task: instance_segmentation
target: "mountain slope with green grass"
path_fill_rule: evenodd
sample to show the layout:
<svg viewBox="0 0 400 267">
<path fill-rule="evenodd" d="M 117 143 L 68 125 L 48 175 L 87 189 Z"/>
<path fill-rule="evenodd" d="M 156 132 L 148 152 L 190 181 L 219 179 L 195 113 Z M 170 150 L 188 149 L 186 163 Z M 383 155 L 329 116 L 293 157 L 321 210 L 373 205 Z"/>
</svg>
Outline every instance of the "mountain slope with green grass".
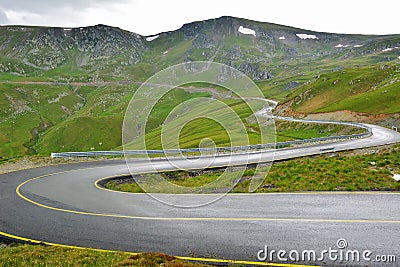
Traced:
<svg viewBox="0 0 400 267">
<path fill-rule="evenodd" d="M 391 65 L 371 66 L 356 68 L 349 68 L 334 72 L 320 75 L 315 80 L 308 83 L 292 93 L 294 100 L 293 108 L 297 111 L 305 113 L 326 112 L 341 110 L 349 110 L 357 112 L 363 112 L 375 114 L 386 113 L 395 113 L 400 112 L 400 65 Z"/>
<path fill-rule="evenodd" d="M 198 60 L 218 62 L 237 68 L 255 81 L 266 97 L 280 100 L 277 109 L 283 115 L 303 115 L 342 111 L 360 113 L 366 118 L 370 116 L 382 116 L 382 124 L 395 125 L 400 122 L 400 68 L 400 35 L 372 36 L 323 33 L 232 17 L 223 17 L 215 19 L 190 23 L 175 31 L 161 33 L 156 37 L 150 38 L 105 25 L 77 28 L 63 28 L 20 26 L 0 26 L 0 158 L 5 159 L 28 154 L 47 155 L 51 152 L 79 150 L 108 150 L 121 148 L 121 127 L 126 107 L 134 93 L 141 83 L 162 69 L 176 64 Z M 209 84 L 199 84 L 185 85 L 186 90 L 178 89 L 171 93 L 167 101 L 161 101 L 150 117 L 147 127 L 151 147 L 156 148 L 160 146 L 158 139 L 161 124 L 171 110 L 183 101 L 201 96 L 217 98 L 235 107 L 246 128 L 252 143 L 256 143 L 259 138 L 248 117 L 249 113 L 239 104 L 232 105 L 237 100 L 222 89 Z M 185 147 L 197 146 L 202 138 L 214 138 L 217 145 L 229 144 L 226 133 L 210 122 L 199 120 L 184 128 L 181 135 L 181 145 Z M 290 129 L 281 129 L 283 133 L 279 140 L 312 136 L 319 137 L 318 133 L 299 134 Z M 244 34 L 242 28 L 253 30 L 255 34 Z"/>
</svg>

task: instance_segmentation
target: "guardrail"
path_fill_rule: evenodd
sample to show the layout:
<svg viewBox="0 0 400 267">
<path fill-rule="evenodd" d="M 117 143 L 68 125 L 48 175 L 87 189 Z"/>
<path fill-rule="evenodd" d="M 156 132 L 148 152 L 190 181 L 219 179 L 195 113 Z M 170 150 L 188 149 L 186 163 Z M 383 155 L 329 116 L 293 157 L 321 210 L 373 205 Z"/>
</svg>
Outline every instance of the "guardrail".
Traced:
<svg viewBox="0 0 400 267">
<path fill-rule="evenodd" d="M 83 157 L 115 157 L 130 156 L 151 155 L 155 156 L 157 155 L 161 157 L 169 155 L 195 154 L 208 153 L 212 155 L 221 155 L 227 153 L 233 153 L 237 154 L 241 153 L 258 152 L 264 150 L 280 148 L 296 145 L 300 145 L 314 143 L 332 142 L 364 138 L 368 137 L 372 135 L 372 129 L 369 127 L 360 123 L 348 122 L 325 121 L 319 120 L 307 120 L 276 116 L 271 116 L 271 118 L 280 120 L 301 122 L 334 124 L 351 126 L 365 129 L 367 132 L 359 134 L 344 135 L 307 139 L 273 143 L 269 144 L 262 144 L 242 146 L 207 148 L 170 149 L 166 150 L 136 150 L 114 151 L 100 151 L 78 152 L 69 152 L 51 153 L 52 158 Z"/>
</svg>

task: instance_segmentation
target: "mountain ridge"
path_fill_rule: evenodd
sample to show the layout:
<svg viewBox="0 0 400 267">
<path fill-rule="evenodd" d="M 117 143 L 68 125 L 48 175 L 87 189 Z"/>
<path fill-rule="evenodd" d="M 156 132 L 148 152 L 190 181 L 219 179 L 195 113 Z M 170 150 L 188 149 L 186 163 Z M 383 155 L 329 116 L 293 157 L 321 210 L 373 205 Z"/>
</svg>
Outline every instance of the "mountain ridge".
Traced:
<svg viewBox="0 0 400 267">
<path fill-rule="evenodd" d="M 65 65 L 71 65 L 78 68 L 88 66 L 101 69 L 106 64 L 121 68 L 138 63 L 146 63 L 151 64 L 157 69 L 187 61 L 200 60 L 213 60 L 237 68 L 256 80 L 264 80 L 270 78 L 274 74 L 260 70 L 263 69 L 282 67 L 271 61 L 291 61 L 300 60 L 304 57 L 321 58 L 325 56 L 342 57 L 360 56 L 400 46 L 400 35 L 364 35 L 325 33 L 295 28 L 277 24 L 260 22 L 227 16 L 218 18 L 184 24 L 179 30 L 163 32 L 156 35 L 144 36 L 115 27 L 99 24 L 94 26 L 73 28 L 9 25 L 0 27 L 0 40 L 2 44 L 0 48 L 1 58 L 9 61 L 9 68 L 0 65 L 0 70 L 4 72 L 14 69 L 14 73 L 24 74 L 34 69 L 49 70 Z M 177 48 L 179 41 L 186 51 L 177 51 L 181 54 L 174 58 L 165 54 Z M 255 32 L 254 36 L 240 32 L 240 26 Z M 161 54 L 168 59 L 158 60 Z M 158 61 L 159 65 L 155 66 L 154 61 Z M 149 41 L 148 37 L 155 37 Z"/>
</svg>

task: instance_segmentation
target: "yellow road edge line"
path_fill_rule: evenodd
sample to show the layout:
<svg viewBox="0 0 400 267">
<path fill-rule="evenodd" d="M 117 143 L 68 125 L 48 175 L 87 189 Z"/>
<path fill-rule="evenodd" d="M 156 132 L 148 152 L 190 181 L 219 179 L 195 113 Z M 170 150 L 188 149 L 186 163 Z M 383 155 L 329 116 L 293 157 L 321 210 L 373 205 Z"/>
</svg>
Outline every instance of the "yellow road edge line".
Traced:
<svg viewBox="0 0 400 267">
<path fill-rule="evenodd" d="M 91 248 L 69 245 L 55 243 L 44 241 L 43 241 L 32 239 L 27 238 L 14 235 L 0 231 L 0 235 L 13 239 L 18 240 L 25 242 L 37 244 L 41 244 L 50 246 L 54 246 L 72 249 L 88 249 L 100 252 L 120 252 L 118 251 L 109 250 L 103 249 Z M 125 253 L 136 254 L 141 254 L 139 253 L 131 252 L 127 252 Z"/>
<path fill-rule="evenodd" d="M 41 244 L 45 245 L 58 247 L 72 249 L 87 249 L 99 252 L 110 253 L 125 253 L 131 255 L 140 255 L 145 252 L 136 252 L 122 251 L 102 249 L 86 247 L 77 246 L 62 244 L 43 241 L 32 239 L 27 238 L 14 235 L 0 231 L 0 235 L 13 239 L 18 240 L 25 242 L 37 244 Z M 284 264 L 275 263 L 261 262 L 238 260 L 219 259 L 209 258 L 196 257 L 178 256 L 173 256 L 181 260 L 206 262 L 213 263 L 211 262 L 218 263 L 246 264 L 251 265 L 267 266 L 298 267 L 316 267 L 314 266 L 294 264 L 288 264 L 282 263 Z"/>
<path fill-rule="evenodd" d="M 301 218 L 256 218 L 258 217 L 251 218 L 229 217 L 178 217 L 174 218 L 170 217 L 157 217 L 135 216 L 115 214 L 88 212 L 69 210 L 50 206 L 39 203 L 34 201 L 23 195 L 20 191 L 21 187 L 30 182 L 42 178 L 47 177 L 58 174 L 70 172 L 71 171 L 64 171 L 56 173 L 43 175 L 29 179 L 19 184 L 15 190 L 16 194 L 21 198 L 26 201 L 34 205 L 44 208 L 52 210 L 75 214 L 93 216 L 118 218 L 129 219 L 152 220 L 177 221 L 269 221 L 302 222 L 313 222 L 348 223 L 391 223 L 400 224 L 400 220 L 376 220 L 356 219 L 352 220 L 348 219 L 323 219 Z M 101 167 L 93 167 L 95 168 L 78 169 L 81 170 L 85 170 L 97 168 L 103 168 Z M 141 194 L 147 194 L 145 193 L 138 193 Z M 117 192 L 116 190 L 111 192 Z"/>
</svg>

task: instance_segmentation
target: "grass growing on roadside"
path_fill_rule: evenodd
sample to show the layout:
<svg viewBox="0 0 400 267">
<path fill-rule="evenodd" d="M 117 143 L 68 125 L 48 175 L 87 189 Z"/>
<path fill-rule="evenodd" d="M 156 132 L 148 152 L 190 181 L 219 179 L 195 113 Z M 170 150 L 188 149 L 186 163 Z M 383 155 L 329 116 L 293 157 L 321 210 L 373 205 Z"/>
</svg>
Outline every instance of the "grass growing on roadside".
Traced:
<svg viewBox="0 0 400 267">
<path fill-rule="evenodd" d="M 144 191 L 139 187 L 137 183 L 132 180 L 131 179 L 129 183 L 128 180 L 125 180 L 125 182 L 118 182 L 115 180 L 110 180 L 112 181 L 108 181 L 104 186 L 106 188 L 112 190 L 125 192 L 134 193 L 144 193 Z"/>
<path fill-rule="evenodd" d="M 263 184 L 256 192 L 282 192 L 305 191 L 371 191 L 400 190 L 400 183 L 393 180 L 391 172 L 387 169 L 398 164 L 400 160 L 398 153 L 390 153 L 387 155 L 376 156 L 332 157 L 321 156 L 313 159 L 305 158 L 275 164 L 271 169 Z M 249 184 L 251 180 L 246 179 L 235 187 L 234 192 L 246 192 Z M 378 166 L 372 166 L 370 162 L 375 162 L 374 160 L 378 161 Z"/>
<path fill-rule="evenodd" d="M 276 129 L 277 141 L 282 142 L 296 140 L 301 140 L 313 138 L 317 138 L 338 135 L 362 133 L 366 131 L 363 129 L 350 126 L 338 125 L 330 124 L 310 123 L 283 121 L 275 121 Z"/>
<path fill-rule="evenodd" d="M 0 249 L 0 266 L 5 267 L 11 267 L 18 266 L 22 267 L 35 266 L 117 266 L 180 266 L 207 266 L 194 263 L 181 260 L 175 257 L 157 253 L 130 254 L 121 252 L 103 252 L 87 249 L 73 249 L 48 246 L 19 245 Z"/>
<path fill-rule="evenodd" d="M 383 190 L 400 190 L 400 182 L 395 181 L 392 177 L 394 173 L 400 173 L 400 146 L 397 145 L 390 148 L 384 149 L 372 154 L 364 155 L 352 155 L 351 152 L 344 152 L 334 157 L 327 155 L 318 156 L 313 158 L 301 158 L 275 163 L 271 168 L 263 184 L 256 192 L 283 192 L 306 191 L 360 191 Z M 181 186 L 190 187 L 196 187 L 210 183 L 219 177 L 221 170 L 217 170 L 214 172 L 207 171 L 194 176 L 192 172 L 180 171 L 163 173 L 164 177 L 171 182 Z M 141 188 L 132 180 L 109 181 L 104 187 L 113 190 L 138 193 L 142 192 Z M 232 191 L 236 193 L 247 192 L 251 177 L 254 173 L 254 169 L 248 169 L 241 180 Z"/>
</svg>

